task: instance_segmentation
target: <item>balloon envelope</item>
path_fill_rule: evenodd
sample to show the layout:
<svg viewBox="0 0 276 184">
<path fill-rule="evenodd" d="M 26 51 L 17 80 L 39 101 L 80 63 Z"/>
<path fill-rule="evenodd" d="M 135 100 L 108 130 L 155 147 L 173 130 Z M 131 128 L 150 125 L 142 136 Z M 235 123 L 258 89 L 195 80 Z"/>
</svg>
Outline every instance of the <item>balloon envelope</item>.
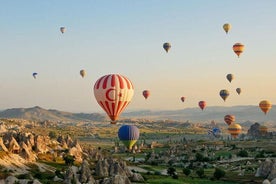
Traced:
<svg viewBox="0 0 276 184">
<path fill-rule="evenodd" d="M 148 90 L 144 90 L 142 94 L 146 100 L 150 95 L 150 91 Z"/>
<path fill-rule="evenodd" d="M 266 114 L 269 112 L 272 107 L 272 106 L 271 102 L 267 100 L 264 100 L 260 102 L 259 105 L 260 109 Z"/>
<path fill-rule="evenodd" d="M 37 78 L 35 77 L 39 74 L 35 72 L 35 73 L 32 74 L 35 80 Z"/>
<path fill-rule="evenodd" d="M 65 27 L 60 27 L 60 30 L 62 34 L 65 33 L 66 29 Z"/>
<path fill-rule="evenodd" d="M 242 128 L 239 124 L 235 123 L 231 124 L 228 128 L 228 130 L 232 137 L 235 138 L 241 133 Z"/>
<path fill-rule="evenodd" d="M 236 88 L 236 92 L 240 95 L 241 91 L 242 91 L 241 88 Z"/>
<path fill-rule="evenodd" d="M 227 74 L 226 79 L 227 77 L 227 79 L 231 84 L 231 82 L 234 78 L 234 75 L 232 74 Z"/>
<path fill-rule="evenodd" d="M 181 98 L 182 103 L 183 102 L 185 101 L 185 97 L 183 95 Z"/>
<path fill-rule="evenodd" d="M 264 125 L 262 125 L 259 127 L 259 131 L 262 133 L 260 134 L 266 134 L 268 132 L 268 128 Z"/>
<path fill-rule="evenodd" d="M 228 90 L 223 89 L 223 90 L 220 91 L 220 95 L 223 100 L 225 101 L 229 95 L 230 94 Z"/>
<path fill-rule="evenodd" d="M 121 126 L 118 132 L 118 136 L 119 138 L 124 144 L 128 149 L 131 149 L 134 144 L 136 143 L 139 138 L 139 130 L 136 126 L 132 125 L 125 125 Z"/>
<path fill-rule="evenodd" d="M 231 28 L 231 24 L 227 23 L 223 25 L 223 28 L 227 35 L 228 32 Z"/>
<path fill-rule="evenodd" d="M 116 121 L 121 113 L 127 106 L 130 102 L 133 96 L 134 92 L 134 88 L 130 80 L 127 78 L 119 74 L 110 74 L 102 77 L 97 80 L 94 86 L 94 95 L 98 103 L 107 114 L 110 118 L 112 120 L 111 124 L 116 124 Z"/>
<path fill-rule="evenodd" d="M 86 74 L 86 71 L 84 70 L 80 70 L 80 74 L 82 78 L 84 78 Z"/>
<path fill-rule="evenodd" d="M 219 138 L 221 135 L 221 131 L 218 127 L 214 127 L 212 130 L 214 137 Z"/>
<path fill-rule="evenodd" d="M 225 115 L 224 117 L 224 121 L 228 124 L 226 125 L 231 125 L 234 121 L 235 123 L 235 116 L 233 115 Z"/>
<path fill-rule="evenodd" d="M 200 101 L 198 104 L 201 109 L 203 110 L 206 106 L 207 105 L 205 101 Z"/>
<path fill-rule="evenodd" d="M 170 51 L 171 45 L 171 44 L 167 42 L 163 44 L 163 47 L 168 54 L 169 49 Z"/>
<path fill-rule="evenodd" d="M 237 43 L 233 45 L 233 50 L 239 58 L 240 54 L 244 51 L 244 45 L 240 43 Z"/>
</svg>

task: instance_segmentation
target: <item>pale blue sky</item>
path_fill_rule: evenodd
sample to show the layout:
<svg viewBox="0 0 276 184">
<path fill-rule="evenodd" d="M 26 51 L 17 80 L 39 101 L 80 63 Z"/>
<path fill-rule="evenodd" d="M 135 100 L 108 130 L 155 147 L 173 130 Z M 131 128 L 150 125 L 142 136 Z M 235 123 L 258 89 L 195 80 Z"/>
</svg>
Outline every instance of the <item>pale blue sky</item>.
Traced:
<svg viewBox="0 0 276 184">
<path fill-rule="evenodd" d="M 0 12 L 0 64 L 0 109 L 19 107 L 31 107 L 36 105 L 47 108 L 78 112 L 102 112 L 94 97 L 93 86 L 96 80 L 103 75 L 111 73 L 119 73 L 128 77 L 134 83 L 135 91 L 133 99 L 126 110 L 145 109 L 155 110 L 160 109 L 179 109 L 189 107 L 197 107 L 198 101 L 205 100 L 209 106 L 257 105 L 262 99 L 267 99 L 275 104 L 276 100 L 276 49 L 276 14 L 275 10 L 276 1 L 272 0 L 261 1 L 257 0 L 230 1 L 212 0 L 208 1 L 202 0 L 189 1 L 181 0 L 166 1 L 162 0 L 115 0 L 80 0 L 50 0 L 44 1 L 26 0 L 1 1 Z M 245 50 L 239 60 L 232 50 L 232 45 L 237 42 L 245 44 Z M 228 89 L 231 94 L 225 103 L 220 97 L 219 93 L 220 89 Z M 232 28 L 227 36 L 222 28 L 223 23 L 232 23 Z M 163 42 L 170 42 L 173 46 L 168 54 L 162 48 Z M 142 93 L 143 89 L 148 89 L 152 92 L 148 100 L 144 100 Z M 225 79 L 228 73 L 234 74 L 236 78 L 231 84 Z M 88 72 L 86 78 L 82 79 L 79 74 L 80 69 L 84 69 Z M 65 26 L 68 30 L 62 35 L 59 30 L 60 26 Z M 234 90 L 238 87 L 242 88 L 242 93 L 239 97 Z M 180 100 L 180 96 L 187 96 L 184 104 Z M 35 81 L 32 77 L 33 72 L 39 73 Z"/>
</svg>

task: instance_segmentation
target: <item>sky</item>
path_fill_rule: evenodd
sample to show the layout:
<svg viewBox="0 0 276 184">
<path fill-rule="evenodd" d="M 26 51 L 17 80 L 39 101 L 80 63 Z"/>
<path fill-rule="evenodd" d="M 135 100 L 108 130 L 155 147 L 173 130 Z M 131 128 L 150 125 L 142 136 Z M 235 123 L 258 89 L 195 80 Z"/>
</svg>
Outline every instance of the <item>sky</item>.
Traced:
<svg viewBox="0 0 276 184">
<path fill-rule="evenodd" d="M 48 109 L 55 109 L 74 112 L 103 112 L 96 100 L 93 93 L 93 86 L 97 79 L 106 74 L 115 73 L 121 74 L 129 78 L 133 83 L 135 90 L 133 98 L 125 111 L 142 110 L 171 110 L 198 107 L 198 101 L 205 100 L 208 106 L 257 105 L 262 100 L 266 99 L 276 104 L 276 50 L 276 23 L 276 1 L 272 0 L 261 1 L 257 0 L 230 1 L 212 0 L 208 1 L 202 0 L 187 1 L 183 0 L 138 0 L 134 1 L 122 0 L 65 0 L 29 1 L 14 0 L 1 2 L 0 15 L 0 109 L 39 106 Z M 238 59 L 231 47 L 238 42 L 242 43 L 246 46 L 244 51 Z M 225 103 L 220 97 L 218 92 L 222 89 L 229 89 L 230 95 Z M 227 35 L 222 28 L 224 23 L 229 23 L 233 26 Z M 164 42 L 170 42 L 172 46 L 167 54 L 162 47 Z M 151 95 L 146 101 L 141 92 L 146 89 L 151 91 Z M 226 76 L 230 72 L 236 77 L 230 84 L 227 80 Z M 79 74 L 80 69 L 85 69 L 87 74 L 84 79 Z M 64 34 L 60 34 L 60 26 L 65 26 L 67 30 Z M 237 95 L 236 90 L 237 86 L 242 89 L 241 95 Z M 32 76 L 32 72 L 38 72 L 37 79 Z M 180 99 L 181 95 L 186 97 L 184 104 Z"/>
</svg>

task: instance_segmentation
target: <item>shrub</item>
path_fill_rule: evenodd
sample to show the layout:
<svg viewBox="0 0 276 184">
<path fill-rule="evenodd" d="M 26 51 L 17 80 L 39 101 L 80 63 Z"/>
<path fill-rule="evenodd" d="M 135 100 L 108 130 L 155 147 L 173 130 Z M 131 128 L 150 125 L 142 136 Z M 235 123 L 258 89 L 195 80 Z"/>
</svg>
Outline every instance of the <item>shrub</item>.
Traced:
<svg viewBox="0 0 276 184">
<path fill-rule="evenodd" d="M 172 167 L 169 167 L 167 170 L 168 175 L 173 176 L 175 173 L 176 169 Z"/>
<path fill-rule="evenodd" d="M 204 170 L 205 169 L 201 168 L 197 170 L 196 173 L 200 178 L 203 178 L 204 176 Z"/>
<path fill-rule="evenodd" d="M 30 178 L 29 174 L 21 174 L 16 177 L 19 179 L 30 179 Z"/>
<path fill-rule="evenodd" d="M 177 174 L 173 174 L 172 177 L 174 179 L 178 179 L 178 175 Z"/>
<path fill-rule="evenodd" d="M 63 158 L 65 162 L 66 165 L 73 165 L 74 161 L 75 161 L 75 157 L 71 155 L 65 155 Z"/>
<path fill-rule="evenodd" d="M 154 175 L 161 175 L 161 172 L 159 171 L 154 171 Z"/>
<path fill-rule="evenodd" d="M 248 157 L 248 152 L 246 150 L 242 150 L 238 152 L 237 155 L 237 156 L 244 157 Z"/>
<path fill-rule="evenodd" d="M 189 176 L 191 174 L 191 170 L 187 168 L 184 168 L 183 170 L 183 174 L 186 174 L 184 175 Z"/>
<path fill-rule="evenodd" d="M 49 136 L 52 140 L 53 139 L 57 138 L 57 136 L 56 132 L 52 131 L 49 132 Z"/>
<path fill-rule="evenodd" d="M 217 168 L 216 167 L 214 174 L 213 173 L 214 178 L 216 178 L 218 180 L 223 177 L 224 177 L 226 173 L 225 172 L 224 170 Z"/>
<path fill-rule="evenodd" d="M 196 161 L 201 161 L 199 162 L 203 161 L 204 157 L 201 153 L 196 153 L 195 158 L 196 156 Z"/>
<path fill-rule="evenodd" d="M 64 175 L 62 174 L 60 170 L 56 170 L 55 173 L 57 177 L 64 179 Z"/>
</svg>

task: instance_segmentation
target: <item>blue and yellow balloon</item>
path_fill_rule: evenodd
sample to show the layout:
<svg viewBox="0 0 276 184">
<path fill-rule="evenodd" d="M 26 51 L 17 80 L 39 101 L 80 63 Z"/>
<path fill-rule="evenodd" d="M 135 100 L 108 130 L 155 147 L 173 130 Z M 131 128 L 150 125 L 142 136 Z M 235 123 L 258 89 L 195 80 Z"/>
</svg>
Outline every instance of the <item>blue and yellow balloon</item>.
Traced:
<svg viewBox="0 0 276 184">
<path fill-rule="evenodd" d="M 132 125 L 124 125 L 120 127 L 118 131 L 118 136 L 119 138 L 128 149 L 132 149 L 132 146 L 136 143 L 139 138 L 139 130 L 136 126 Z"/>
</svg>

